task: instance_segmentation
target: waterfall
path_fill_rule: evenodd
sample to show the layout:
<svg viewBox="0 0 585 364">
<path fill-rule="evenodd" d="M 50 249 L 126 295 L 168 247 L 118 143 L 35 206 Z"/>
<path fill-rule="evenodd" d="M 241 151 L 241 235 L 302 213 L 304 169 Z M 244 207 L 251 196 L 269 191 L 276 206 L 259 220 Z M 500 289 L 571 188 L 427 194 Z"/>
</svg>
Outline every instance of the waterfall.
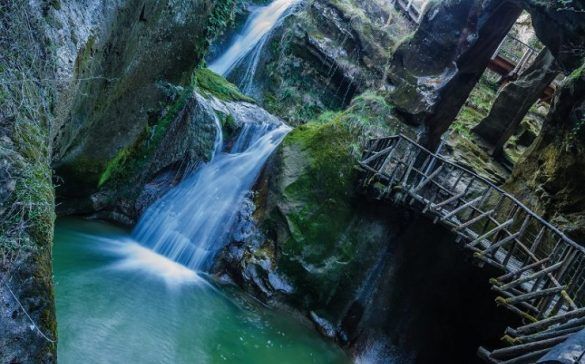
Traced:
<svg viewBox="0 0 585 364">
<path fill-rule="evenodd" d="M 133 233 L 135 239 L 156 252 L 172 260 L 197 271 L 203 271 L 208 269 L 212 259 L 228 240 L 233 224 L 246 195 L 251 188 L 266 160 L 282 140 L 290 128 L 283 123 L 245 123 L 230 152 L 219 151 L 212 161 L 200 168 L 174 188 L 148 209 L 139 222 Z"/>
<path fill-rule="evenodd" d="M 206 108 L 206 113 L 213 116 L 216 130 L 216 137 L 212 160 L 189 175 L 180 183 L 149 208 L 141 218 L 133 233 L 133 238 L 147 248 L 171 260 L 196 271 L 204 271 L 210 268 L 214 255 L 227 243 L 240 208 L 267 159 L 291 129 L 281 121 L 262 110 L 253 117 L 250 113 L 252 106 L 228 107 L 230 113 L 237 115 L 241 125 L 241 130 L 230 151 L 225 150 L 220 122 L 212 106 L 216 101 L 209 101 L 197 96 L 199 104 Z M 276 0 L 269 5 L 257 8 L 251 15 L 242 33 L 227 50 L 211 67 L 216 72 L 225 75 L 251 53 L 256 64 L 258 55 L 254 55 L 255 49 L 261 48 L 266 41 L 268 34 L 278 21 L 297 0 Z M 250 84 L 253 82 L 256 66 L 252 65 L 246 78 Z"/>
<path fill-rule="evenodd" d="M 215 60 L 210 63 L 209 68 L 215 72 L 227 77 L 237 67 L 244 64 L 246 67 L 239 83 L 240 88 L 246 93 L 251 93 L 253 86 L 254 78 L 258 65 L 262 51 L 269 38 L 271 33 L 287 14 L 289 10 L 301 0 L 276 0 L 268 5 L 253 10 L 241 34 L 237 35 L 231 44 L 224 53 Z"/>
</svg>

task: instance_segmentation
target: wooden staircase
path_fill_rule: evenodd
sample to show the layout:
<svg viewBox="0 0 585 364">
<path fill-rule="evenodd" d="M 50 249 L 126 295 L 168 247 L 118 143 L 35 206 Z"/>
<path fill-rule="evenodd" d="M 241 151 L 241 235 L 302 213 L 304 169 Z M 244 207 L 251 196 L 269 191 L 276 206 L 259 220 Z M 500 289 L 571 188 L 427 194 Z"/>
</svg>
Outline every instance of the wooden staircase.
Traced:
<svg viewBox="0 0 585 364">
<path fill-rule="evenodd" d="M 477 354 L 488 363 L 533 363 L 554 346 L 585 327 L 585 248 L 575 242 L 512 196 L 482 177 L 429 151 L 404 135 L 371 140 L 367 143 L 360 165 L 363 172 L 361 182 L 364 188 L 378 198 L 405 204 L 449 228 L 457 235 L 458 242 L 471 252 L 481 265 L 488 264 L 501 270 L 501 275 L 490 280 L 493 289 L 498 295 L 496 303 L 519 315 L 525 322 L 524 326 L 507 329 L 502 339 L 507 346 L 490 350 L 480 346 Z"/>
</svg>

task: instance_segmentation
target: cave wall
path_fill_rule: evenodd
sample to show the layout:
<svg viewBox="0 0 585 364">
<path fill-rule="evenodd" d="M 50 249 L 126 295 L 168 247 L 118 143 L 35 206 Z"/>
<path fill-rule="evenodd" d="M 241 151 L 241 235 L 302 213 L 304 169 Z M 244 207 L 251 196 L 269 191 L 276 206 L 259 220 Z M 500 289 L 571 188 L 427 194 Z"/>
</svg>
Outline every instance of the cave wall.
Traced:
<svg viewBox="0 0 585 364">
<path fill-rule="evenodd" d="M 542 131 L 532 146 L 515 167 L 511 178 L 506 187 L 537 211 L 562 229 L 579 242 L 585 242 L 585 197 L 582 192 L 582 187 L 585 180 L 585 78 L 584 65 L 570 75 L 556 94 L 550 111 L 545 120 Z"/>
<path fill-rule="evenodd" d="M 479 268 L 475 263 L 471 254 L 455 241 L 455 236 L 448 230 L 426 218 L 415 215 L 402 226 L 401 233 L 390 238 L 384 253 L 385 262 L 370 279 L 370 290 L 356 297 L 342 325 L 348 334 L 352 349 L 375 362 L 390 358 L 399 363 L 482 363 L 476 354 L 478 346 L 495 347 L 500 345 L 499 339 L 507 326 L 520 323 L 519 317 L 494 303 L 496 295 L 491 289 L 489 279 L 502 273 L 489 266 Z"/>
<path fill-rule="evenodd" d="M 67 195 L 88 195 L 88 191 L 95 191 L 107 166 L 124 146 L 135 145 L 153 120 L 167 122 L 172 132 L 181 133 L 186 138 L 193 135 L 186 131 L 204 130 L 214 116 L 200 122 L 196 89 L 210 96 L 242 101 L 248 99 L 229 88 L 230 95 L 215 94 L 210 84 L 225 89 L 224 80 L 207 75 L 191 85 L 193 71 L 205 54 L 211 35 L 219 33 L 232 19 L 236 1 L 106 1 L 102 0 L 68 1 L 31 0 L 24 2 L 5 2 L 0 5 L 0 26 L 4 35 L 0 41 L 0 145 L 0 301 L 0 362 L 52 363 L 56 361 L 56 328 L 52 282 L 52 246 L 55 209 L 53 181 Z M 197 148 L 205 149 L 205 140 L 195 146 L 177 138 L 165 139 L 176 148 L 157 160 L 160 169 L 185 155 L 197 155 Z M 178 113 L 186 108 L 193 113 Z M 158 138 L 164 139 L 165 133 L 159 133 Z M 208 152 L 202 150 L 199 160 Z"/>
</svg>

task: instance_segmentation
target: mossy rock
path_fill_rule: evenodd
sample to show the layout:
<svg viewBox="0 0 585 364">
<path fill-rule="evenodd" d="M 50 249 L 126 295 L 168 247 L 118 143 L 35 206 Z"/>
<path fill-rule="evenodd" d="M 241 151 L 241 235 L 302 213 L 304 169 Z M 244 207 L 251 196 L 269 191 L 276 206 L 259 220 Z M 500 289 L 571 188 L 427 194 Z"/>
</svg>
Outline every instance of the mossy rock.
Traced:
<svg viewBox="0 0 585 364">
<path fill-rule="evenodd" d="M 255 101 L 251 98 L 241 93 L 237 86 L 231 83 L 221 76 L 207 68 L 203 68 L 195 71 L 193 78 L 194 80 L 194 86 L 204 95 L 217 97 L 219 99 L 225 101 L 240 101 L 254 103 Z"/>
<path fill-rule="evenodd" d="M 297 289 L 291 298 L 304 308 L 329 307 L 346 304 L 360 279 L 372 265 L 386 238 L 388 231 L 357 192 L 359 175 L 355 167 L 360 156 L 362 143 L 372 137 L 405 132 L 409 129 L 391 117 L 392 106 L 387 104 L 383 95 L 368 93 L 357 98 L 345 112 L 324 112 L 320 117 L 293 130 L 280 146 L 268 172 L 270 176 L 265 212 L 261 214 L 261 223 L 267 236 L 275 240 L 278 252 L 278 269 Z"/>
</svg>

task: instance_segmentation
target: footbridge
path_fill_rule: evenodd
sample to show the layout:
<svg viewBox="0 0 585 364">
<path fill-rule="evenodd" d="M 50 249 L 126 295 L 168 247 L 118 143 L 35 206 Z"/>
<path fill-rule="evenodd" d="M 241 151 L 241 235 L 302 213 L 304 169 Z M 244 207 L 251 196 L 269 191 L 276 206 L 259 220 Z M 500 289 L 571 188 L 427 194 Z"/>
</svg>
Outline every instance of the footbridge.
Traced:
<svg viewBox="0 0 585 364">
<path fill-rule="evenodd" d="M 493 349 L 479 347 L 478 354 L 487 363 L 533 363 L 552 348 L 585 327 L 585 249 L 511 195 L 484 178 L 426 149 L 403 134 L 369 141 L 366 145 L 360 165 L 363 172 L 361 182 L 366 190 L 378 199 L 405 204 L 450 229 L 457 235 L 457 241 L 471 252 L 481 266 L 487 264 L 498 268 L 502 274 L 491 279 L 492 288 L 497 294 L 496 303 L 519 315 L 524 321 L 523 327 L 508 327 L 502 339 L 507 345 Z"/>
</svg>

